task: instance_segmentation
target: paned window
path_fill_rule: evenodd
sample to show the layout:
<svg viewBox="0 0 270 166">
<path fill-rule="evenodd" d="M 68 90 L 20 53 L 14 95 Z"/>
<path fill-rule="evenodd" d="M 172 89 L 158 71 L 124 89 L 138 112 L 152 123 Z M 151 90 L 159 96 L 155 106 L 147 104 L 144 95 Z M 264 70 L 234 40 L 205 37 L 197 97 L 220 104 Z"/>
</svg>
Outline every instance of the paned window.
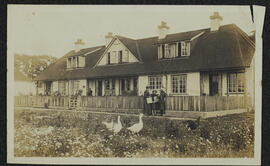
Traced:
<svg viewBox="0 0 270 166">
<path fill-rule="evenodd" d="M 186 93 L 187 91 L 187 85 L 186 87 L 187 81 L 187 76 L 186 74 L 183 74 L 179 75 L 174 75 L 170 78 L 172 78 L 172 91 L 173 93 L 177 93 L 181 94 L 182 93 Z"/>
<path fill-rule="evenodd" d="M 245 74 L 243 73 L 228 73 L 228 92 L 231 93 L 241 93 L 245 92 Z"/>
</svg>

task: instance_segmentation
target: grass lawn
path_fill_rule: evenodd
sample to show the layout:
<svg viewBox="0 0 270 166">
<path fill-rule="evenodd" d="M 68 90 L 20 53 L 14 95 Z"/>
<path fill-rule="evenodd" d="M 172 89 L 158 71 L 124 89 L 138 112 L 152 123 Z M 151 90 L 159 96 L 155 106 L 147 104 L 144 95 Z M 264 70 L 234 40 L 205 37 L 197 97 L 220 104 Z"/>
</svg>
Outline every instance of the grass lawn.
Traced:
<svg viewBox="0 0 270 166">
<path fill-rule="evenodd" d="M 99 114 L 88 112 L 56 111 L 41 111 L 22 109 L 15 109 L 14 121 L 15 125 L 14 143 L 15 145 L 14 153 L 16 157 L 21 157 L 25 156 L 30 157 L 177 157 L 253 157 L 254 153 L 254 113 L 252 112 L 207 119 L 203 119 L 197 129 L 188 131 L 185 125 L 185 121 L 165 118 L 161 118 L 143 117 L 144 128 L 137 134 L 133 134 L 126 129 L 124 129 L 139 121 L 137 116 L 121 115 L 121 120 L 124 128 L 118 134 L 114 135 L 101 123 L 107 119 L 113 119 L 117 122 L 117 115 L 103 114 Z"/>
</svg>

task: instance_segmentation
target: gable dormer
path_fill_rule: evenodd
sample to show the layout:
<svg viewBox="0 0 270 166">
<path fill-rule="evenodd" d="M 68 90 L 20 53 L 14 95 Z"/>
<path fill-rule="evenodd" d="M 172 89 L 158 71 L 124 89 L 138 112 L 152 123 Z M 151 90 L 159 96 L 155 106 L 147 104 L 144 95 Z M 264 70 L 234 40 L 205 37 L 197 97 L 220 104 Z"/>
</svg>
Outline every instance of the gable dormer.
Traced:
<svg viewBox="0 0 270 166">
<path fill-rule="evenodd" d="M 131 50 L 126 46 L 128 44 L 124 42 L 123 42 L 116 36 L 115 36 L 108 45 L 106 50 L 99 61 L 98 60 L 97 66 L 106 65 L 123 64 L 128 63 L 139 62 L 139 61 Z M 136 45 L 135 46 L 136 48 Z"/>
</svg>

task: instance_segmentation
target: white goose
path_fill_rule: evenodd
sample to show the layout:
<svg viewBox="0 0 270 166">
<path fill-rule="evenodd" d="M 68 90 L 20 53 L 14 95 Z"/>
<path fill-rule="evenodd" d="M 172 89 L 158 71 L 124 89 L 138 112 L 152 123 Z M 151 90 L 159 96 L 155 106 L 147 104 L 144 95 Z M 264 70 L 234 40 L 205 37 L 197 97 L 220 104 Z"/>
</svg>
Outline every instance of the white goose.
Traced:
<svg viewBox="0 0 270 166">
<path fill-rule="evenodd" d="M 122 127 L 122 124 L 120 120 L 120 116 L 118 116 L 118 122 L 113 124 L 113 126 L 112 131 L 116 134 L 121 131 Z"/>
<path fill-rule="evenodd" d="M 133 125 L 128 128 L 127 129 L 134 133 L 137 133 L 143 129 L 143 123 L 142 118 L 143 114 L 141 113 L 140 112 L 139 119 L 139 123 L 137 123 Z"/>
<path fill-rule="evenodd" d="M 122 124 L 120 120 L 120 116 L 118 116 L 118 122 L 117 123 L 113 122 L 113 120 L 110 122 L 105 122 L 107 121 L 102 122 L 106 127 L 108 130 L 112 131 L 116 134 L 121 131 L 122 127 Z"/>
<path fill-rule="evenodd" d="M 102 124 L 104 124 L 108 130 L 112 131 L 113 127 L 113 120 L 110 121 L 112 122 L 103 121 Z"/>
</svg>

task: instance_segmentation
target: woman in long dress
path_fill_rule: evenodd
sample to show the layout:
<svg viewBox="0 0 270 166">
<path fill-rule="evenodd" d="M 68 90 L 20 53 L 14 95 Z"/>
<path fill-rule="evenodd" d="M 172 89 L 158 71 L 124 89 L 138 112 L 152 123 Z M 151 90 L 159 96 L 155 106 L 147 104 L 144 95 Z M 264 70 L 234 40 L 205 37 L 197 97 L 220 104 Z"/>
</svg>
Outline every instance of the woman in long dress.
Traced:
<svg viewBox="0 0 270 166">
<path fill-rule="evenodd" d="M 151 103 L 147 103 L 147 98 L 151 97 L 150 96 L 150 92 L 149 91 L 150 87 L 148 86 L 147 86 L 145 91 L 144 92 L 144 114 L 147 115 L 151 115 L 152 113 Z"/>
<path fill-rule="evenodd" d="M 166 107 L 165 103 L 165 99 L 167 96 L 166 91 L 165 93 L 164 89 L 163 87 L 160 91 L 159 101 L 160 103 L 160 111 L 161 117 L 164 113 L 165 114 Z"/>
</svg>

